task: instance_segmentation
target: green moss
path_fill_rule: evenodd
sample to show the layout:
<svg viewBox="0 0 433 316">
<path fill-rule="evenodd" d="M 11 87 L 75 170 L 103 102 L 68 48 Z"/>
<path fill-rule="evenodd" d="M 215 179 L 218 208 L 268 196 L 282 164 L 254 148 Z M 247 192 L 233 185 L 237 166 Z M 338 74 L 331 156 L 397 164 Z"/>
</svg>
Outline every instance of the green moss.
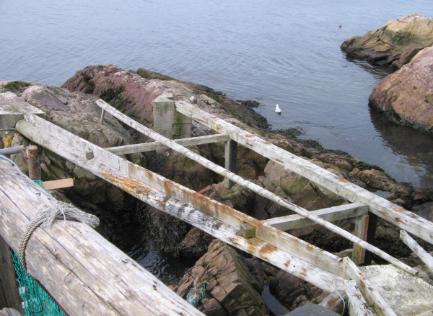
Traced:
<svg viewBox="0 0 433 316">
<path fill-rule="evenodd" d="M 21 92 L 25 90 L 29 85 L 30 87 L 30 83 L 21 81 L 11 81 L 4 85 L 3 85 L 2 89 L 6 91 L 17 92 Z"/>
<path fill-rule="evenodd" d="M 175 80 L 175 79 L 169 76 L 155 72 L 141 68 L 140 68 L 135 72 L 139 75 L 144 78 L 149 79 L 168 80 Z"/>
<path fill-rule="evenodd" d="M 123 110 L 125 106 L 125 104 L 127 104 L 126 100 L 122 93 L 124 91 L 123 87 L 118 87 L 120 88 L 111 88 L 104 90 L 99 97 L 111 105 L 118 109 Z"/>
</svg>

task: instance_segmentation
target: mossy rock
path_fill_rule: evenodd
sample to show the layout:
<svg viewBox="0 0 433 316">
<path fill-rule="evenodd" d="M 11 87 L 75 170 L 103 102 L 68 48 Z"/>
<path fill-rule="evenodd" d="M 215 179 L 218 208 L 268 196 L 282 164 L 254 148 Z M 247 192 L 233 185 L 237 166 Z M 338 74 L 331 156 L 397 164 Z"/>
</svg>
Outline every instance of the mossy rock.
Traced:
<svg viewBox="0 0 433 316">
<path fill-rule="evenodd" d="M 25 89 L 31 85 L 30 83 L 22 81 L 11 81 L 0 87 L 0 91 L 10 91 L 16 93 L 22 93 Z"/>
</svg>

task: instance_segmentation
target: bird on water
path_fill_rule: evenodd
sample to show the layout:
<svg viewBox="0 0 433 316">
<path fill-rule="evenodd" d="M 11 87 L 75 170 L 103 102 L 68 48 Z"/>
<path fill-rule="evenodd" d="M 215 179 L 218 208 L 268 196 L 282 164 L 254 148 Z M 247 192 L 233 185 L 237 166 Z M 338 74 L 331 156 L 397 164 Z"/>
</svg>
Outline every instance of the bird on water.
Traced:
<svg viewBox="0 0 433 316">
<path fill-rule="evenodd" d="M 276 104 L 275 107 L 275 112 L 279 115 L 281 115 L 282 111 L 280 107 L 279 108 L 279 104 Z"/>
</svg>

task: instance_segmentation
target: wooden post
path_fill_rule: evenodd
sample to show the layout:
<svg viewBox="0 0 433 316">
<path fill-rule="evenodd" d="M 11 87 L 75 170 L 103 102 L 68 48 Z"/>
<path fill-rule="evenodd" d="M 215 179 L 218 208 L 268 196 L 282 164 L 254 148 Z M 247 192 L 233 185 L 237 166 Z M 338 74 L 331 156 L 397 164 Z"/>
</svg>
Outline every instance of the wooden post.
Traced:
<svg viewBox="0 0 433 316">
<path fill-rule="evenodd" d="M 163 94 L 153 100 L 152 104 L 153 108 L 153 129 L 166 137 L 172 139 L 174 135 L 173 127 L 175 122 L 175 115 L 176 111 L 175 104 L 172 94 Z"/>
<path fill-rule="evenodd" d="M 100 125 L 101 124 L 104 122 L 105 110 L 103 109 L 101 109 L 101 113 L 99 121 Z"/>
<path fill-rule="evenodd" d="M 378 218 L 378 216 L 370 212 L 369 213 L 369 227 L 367 233 L 367 242 L 373 245 L 375 244 L 376 238 L 376 233 Z M 366 252 L 365 257 L 364 264 L 368 265 L 372 263 L 373 255 L 372 253 L 368 252 Z"/>
<path fill-rule="evenodd" d="M 27 159 L 28 173 L 29 177 L 34 180 L 40 180 L 41 178 L 41 168 L 40 164 L 38 147 L 35 145 L 30 145 L 26 147 L 25 153 L 26 161 Z"/>
<path fill-rule="evenodd" d="M 15 273 L 11 256 L 11 252 L 9 247 L 2 237 L 0 235 L 0 309 L 7 307 L 16 309 L 21 311 L 21 303 L 17 286 Z"/>
<path fill-rule="evenodd" d="M 355 222 L 354 235 L 355 235 L 364 240 L 367 240 L 368 232 L 369 220 L 369 216 L 367 215 L 363 215 L 356 218 L 355 219 L 354 224 Z M 353 248 L 352 259 L 357 265 L 362 265 L 365 261 L 365 253 L 366 253 L 365 249 L 356 244 L 354 244 Z"/>
<path fill-rule="evenodd" d="M 237 144 L 236 142 L 232 140 L 228 140 L 225 144 L 225 167 L 226 169 L 235 173 L 237 172 Z M 225 178 L 224 183 L 224 184 L 226 188 L 231 188 L 232 184 L 234 183 L 227 178 Z"/>
</svg>

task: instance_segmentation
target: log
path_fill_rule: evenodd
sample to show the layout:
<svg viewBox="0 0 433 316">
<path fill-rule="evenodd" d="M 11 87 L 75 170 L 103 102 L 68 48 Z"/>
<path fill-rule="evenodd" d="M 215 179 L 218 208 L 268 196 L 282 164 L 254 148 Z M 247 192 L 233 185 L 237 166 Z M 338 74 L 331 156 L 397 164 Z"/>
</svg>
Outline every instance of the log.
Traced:
<svg viewBox="0 0 433 316">
<path fill-rule="evenodd" d="M 297 156 L 253 134 L 223 120 L 207 112 L 202 110 L 197 106 L 184 101 L 178 101 L 175 108 L 181 113 L 192 118 L 192 119 L 217 132 L 229 135 L 233 140 L 265 157 L 282 165 L 286 170 L 300 175 L 330 191 L 352 202 L 357 202 L 369 206 L 370 212 L 428 242 L 433 244 L 433 223 L 375 194 L 368 191 L 329 171 L 322 168 L 307 160 Z"/>
<path fill-rule="evenodd" d="M 256 256 L 320 288 L 330 292 L 344 288 L 344 280 L 339 276 L 345 272 L 342 259 L 302 240 L 269 226 L 264 225 L 258 220 L 174 182 L 103 149 L 45 120 L 33 115 L 26 115 L 25 120 L 17 123 L 17 130 L 32 141 L 56 153 L 66 159 L 102 178 L 143 201 L 158 209 L 183 220 L 208 233 L 240 249 Z M 237 234 L 240 225 L 246 223 L 256 228 L 256 238 L 247 239 Z M 90 159 L 85 158 L 88 153 L 92 153 Z"/>
<path fill-rule="evenodd" d="M 162 149 L 167 147 L 158 142 L 150 142 L 146 143 L 127 145 L 105 148 L 111 152 L 120 155 L 131 154 L 136 153 L 153 151 Z M 176 139 L 174 141 L 184 146 L 188 147 L 200 145 L 227 141 L 229 138 L 228 136 L 221 134 L 217 134 L 213 135 L 208 135 L 195 137 Z"/>
<path fill-rule="evenodd" d="M 368 207 L 359 203 L 351 203 L 348 204 L 310 211 L 311 213 L 324 219 L 328 221 L 333 222 L 345 219 L 357 217 L 368 213 Z M 316 223 L 304 217 L 297 214 L 292 214 L 294 215 L 289 215 L 271 218 L 263 221 L 266 224 L 277 228 L 285 231 L 302 228 L 308 226 L 315 225 Z"/>
<path fill-rule="evenodd" d="M 378 248 L 370 244 L 356 236 L 337 226 L 311 213 L 307 210 L 281 197 L 251 181 L 245 179 L 207 159 L 145 126 L 132 119 L 116 109 L 104 101 L 100 99 L 95 102 L 99 107 L 119 120 L 123 123 L 175 151 L 189 158 L 194 161 L 231 181 L 249 189 L 257 194 L 291 210 L 325 227 L 335 233 L 366 249 L 398 267 L 412 274 L 417 274 L 416 270 Z"/>
<path fill-rule="evenodd" d="M 400 237 L 403 242 L 413 251 L 413 253 L 417 255 L 422 262 L 426 265 L 429 270 L 433 272 L 433 257 L 416 242 L 408 233 L 402 230 L 400 232 Z"/>
<path fill-rule="evenodd" d="M 59 220 L 50 228 L 38 228 L 33 234 L 28 244 L 26 253 L 28 272 L 41 283 L 65 311 L 71 315 L 203 315 L 162 283 L 154 276 L 88 226 L 81 223 Z M 14 251 L 18 251 L 19 243 L 29 223 L 41 210 L 58 207 L 57 201 L 42 188 L 35 184 L 18 170 L 11 162 L 0 158 L 0 234 Z"/>
</svg>

